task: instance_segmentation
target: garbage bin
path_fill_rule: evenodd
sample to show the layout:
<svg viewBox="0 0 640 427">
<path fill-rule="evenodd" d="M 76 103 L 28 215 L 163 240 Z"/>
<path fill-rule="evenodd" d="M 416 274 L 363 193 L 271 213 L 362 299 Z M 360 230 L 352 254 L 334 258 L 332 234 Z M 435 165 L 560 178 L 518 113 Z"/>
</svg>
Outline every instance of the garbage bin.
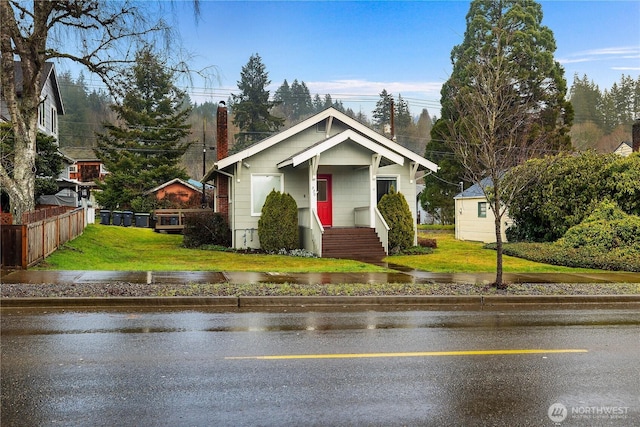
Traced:
<svg viewBox="0 0 640 427">
<path fill-rule="evenodd" d="M 118 226 L 122 225 L 123 213 L 124 212 L 118 211 L 113 211 L 112 214 L 112 224 Z"/>
<path fill-rule="evenodd" d="M 135 223 L 135 227 L 149 228 L 150 224 L 150 214 L 146 213 L 135 213 L 134 215 Z"/>
<path fill-rule="evenodd" d="M 100 210 L 100 216 L 101 222 L 99 222 L 103 225 L 110 225 L 111 211 L 107 210 Z"/>
<path fill-rule="evenodd" d="M 129 211 L 125 211 L 121 213 L 123 214 L 123 216 L 122 225 L 126 227 L 131 226 L 133 221 L 133 212 Z"/>
</svg>

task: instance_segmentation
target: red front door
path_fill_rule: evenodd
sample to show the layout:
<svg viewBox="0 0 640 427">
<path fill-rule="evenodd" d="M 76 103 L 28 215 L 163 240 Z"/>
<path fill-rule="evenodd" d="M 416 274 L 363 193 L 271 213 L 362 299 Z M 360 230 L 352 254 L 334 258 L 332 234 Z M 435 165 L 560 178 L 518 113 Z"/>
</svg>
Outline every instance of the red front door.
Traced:
<svg viewBox="0 0 640 427">
<path fill-rule="evenodd" d="M 320 221 L 323 226 L 328 227 L 332 227 L 332 194 L 331 175 L 318 175 L 317 182 L 317 210 Z"/>
</svg>

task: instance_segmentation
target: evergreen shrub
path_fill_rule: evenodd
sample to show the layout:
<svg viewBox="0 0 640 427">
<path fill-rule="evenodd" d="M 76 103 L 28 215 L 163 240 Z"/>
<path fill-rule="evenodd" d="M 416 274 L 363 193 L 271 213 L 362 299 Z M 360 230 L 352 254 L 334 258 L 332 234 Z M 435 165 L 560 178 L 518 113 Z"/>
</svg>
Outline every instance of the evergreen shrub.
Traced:
<svg viewBox="0 0 640 427">
<path fill-rule="evenodd" d="M 261 211 L 261 216 L 258 223 L 258 232 L 261 248 L 267 252 L 276 252 L 283 249 L 288 250 L 299 248 L 298 210 L 297 205 L 293 197 L 287 193 L 282 193 L 278 191 L 272 190 L 267 197 Z"/>
<path fill-rule="evenodd" d="M 188 248 L 195 248 L 207 245 L 217 245 L 227 247 L 231 246 L 231 232 L 228 224 L 224 216 L 220 213 L 204 210 L 201 212 L 191 212 L 185 215 L 184 221 L 183 240 L 183 245 Z"/>
<path fill-rule="evenodd" d="M 408 204 L 403 194 L 398 193 L 391 189 L 390 193 L 384 195 L 378 204 L 378 209 L 390 228 L 388 239 L 389 250 L 390 254 L 396 254 L 412 246 L 414 239 L 414 229 L 413 218 Z"/>
</svg>

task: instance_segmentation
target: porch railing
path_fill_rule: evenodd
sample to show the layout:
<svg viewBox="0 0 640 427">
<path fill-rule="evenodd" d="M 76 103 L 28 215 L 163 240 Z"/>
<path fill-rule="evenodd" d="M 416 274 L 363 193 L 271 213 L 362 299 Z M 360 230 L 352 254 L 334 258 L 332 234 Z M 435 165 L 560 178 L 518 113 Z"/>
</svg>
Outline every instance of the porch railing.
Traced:
<svg viewBox="0 0 640 427">
<path fill-rule="evenodd" d="M 316 211 L 306 207 L 298 209 L 298 223 L 302 233 L 303 239 L 303 244 L 304 248 L 316 254 L 320 257 L 322 256 L 322 236 L 324 232 L 324 228 L 321 223 Z"/>
<path fill-rule="evenodd" d="M 390 229 L 384 218 L 376 206 L 374 209 L 375 215 L 375 229 L 378 236 L 384 248 L 385 253 L 389 254 L 388 241 L 388 235 Z"/>
<path fill-rule="evenodd" d="M 369 206 L 360 207 L 354 208 L 354 223 L 356 227 L 371 227 L 370 220 L 370 210 Z"/>
</svg>

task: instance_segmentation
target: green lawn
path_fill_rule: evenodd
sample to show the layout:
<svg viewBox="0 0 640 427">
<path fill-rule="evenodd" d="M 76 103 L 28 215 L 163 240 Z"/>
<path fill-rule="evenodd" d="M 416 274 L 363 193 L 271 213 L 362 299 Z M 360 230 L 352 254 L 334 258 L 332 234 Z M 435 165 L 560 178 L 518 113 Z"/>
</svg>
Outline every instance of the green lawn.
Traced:
<svg viewBox="0 0 640 427">
<path fill-rule="evenodd" d="M 424 233 L 420 235 L 437 240 L 437 247 L 432 254 L 413 256 L 395 256 L 386 258 L 389 262 L 414 268 L 420 270 L 435 272 L 495 272 L 496 266 L 496 251 L 487 249 L 483 249 L 484 243 L 455 240 L 453 233 Z M 573 268 L 544 264 L 510 256 L 503 256 L 503 272 L 531 273 L 544 272 L 595 272 L 600 270 Z"/>
<path fill-rule="evenodd" d="M 384 267 L 350 260 L 308 258 L 189 249 L 182 247 L 182 235 L 155 233 L 150 229 L 110 226 L 95 224 L 87 227 L 83 235 L 65 245 L 40 264 L 36 269 L 62 270 L 200 271 L 233 271 L 304 272 L 364 272 L 387 271 Z M 426 271 L 439 272 L 495 272 L 495 251 L 482 248 L 482 243 L 456 241 L 451 232 L 439 232 L 427 236 L 436 239 L 438 247 L 432 255 L 392 256 L 384 259 L 390 263 L 402 265 Z M 579 272 L 596 270 L 576 269 L 542 264 L 512 257 L 504 256 L 504 272 Z"/>
<path fill-rule="evenodd" d="M 350 260 L 321 259 L 257 254 L 243 254 L 231 252 L 196 250 L 182 247 L 182 235 L 155 233 L 150 229 L 110 226 L 95 224 L 88 226 L 83 234 L 65 245 L 46 259 L 35 269 L 60 270 L 102 270 L 147 271 L 225 271 L 310 272 L 364 272 L 387 271 L 384 267 Z"/>
</svg>

